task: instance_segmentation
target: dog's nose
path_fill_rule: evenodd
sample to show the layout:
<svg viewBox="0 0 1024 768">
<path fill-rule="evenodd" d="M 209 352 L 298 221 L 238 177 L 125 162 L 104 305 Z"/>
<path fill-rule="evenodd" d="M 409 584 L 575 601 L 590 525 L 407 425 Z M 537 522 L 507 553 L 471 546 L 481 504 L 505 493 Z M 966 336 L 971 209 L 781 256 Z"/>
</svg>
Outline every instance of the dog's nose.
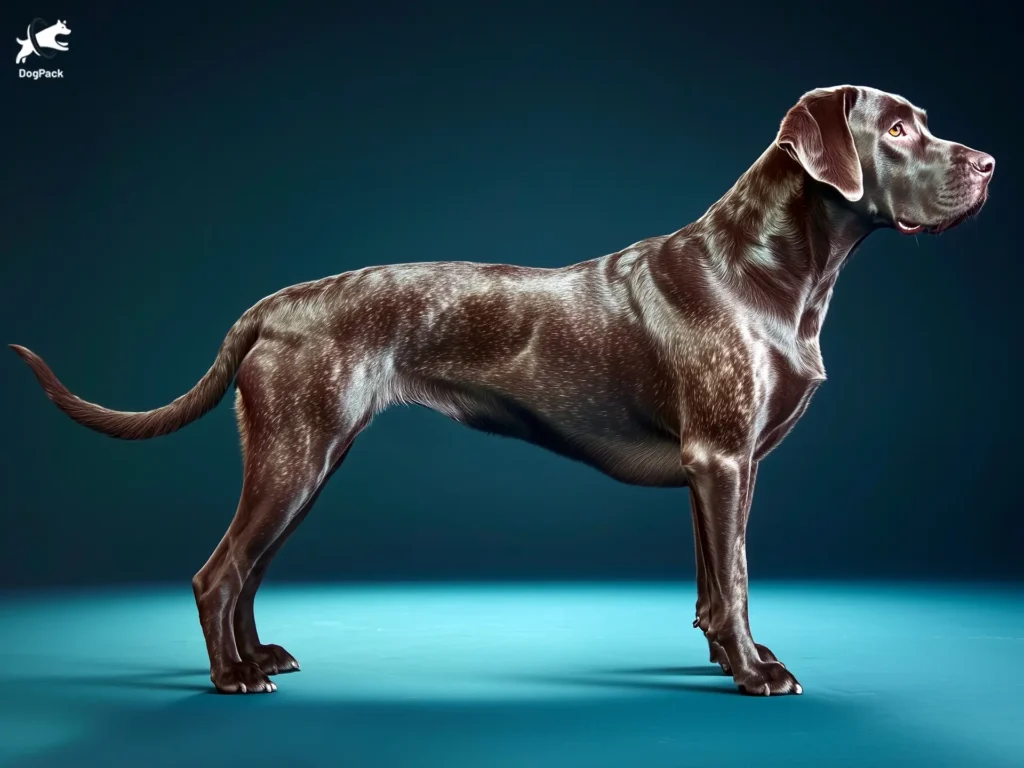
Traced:
<svg viewBox="0 0 1024 768">
<path fill-rule="evenodd" d="M 995 161 L 992 156 L 982 152 L 973 152 L 970 162 L 973 169 L 980 174 L 984 176 L 991 176 L 994 171 Z"/>
</svg>

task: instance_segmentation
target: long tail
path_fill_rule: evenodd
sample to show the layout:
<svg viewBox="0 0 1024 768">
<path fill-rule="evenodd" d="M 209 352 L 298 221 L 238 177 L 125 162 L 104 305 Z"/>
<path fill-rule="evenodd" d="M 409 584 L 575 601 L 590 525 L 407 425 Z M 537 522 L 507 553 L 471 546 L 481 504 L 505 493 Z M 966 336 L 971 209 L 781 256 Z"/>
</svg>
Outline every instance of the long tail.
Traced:
<svg viewBox="0 0 1024 768">
<path fill-rule="evenodd" d="M 148 439 L 172 433 L 205 415 L 217 405 L 229 388 L 242 361 L 258 339 L 262 323 L 262 313 L 256 306 L 245 313 L 229 331 L 212 366 L 190 391 L 164 406 L 145 412 L 128 412 L 112 410 L 83 400 L 70 392 L 58 379 L 42 359 L 26 348 L 16 345 L 10 345 L 31 368 L 49 398 L 66 414 L 76 422 L 108 436 L 128 440 Z"/>
</svg>

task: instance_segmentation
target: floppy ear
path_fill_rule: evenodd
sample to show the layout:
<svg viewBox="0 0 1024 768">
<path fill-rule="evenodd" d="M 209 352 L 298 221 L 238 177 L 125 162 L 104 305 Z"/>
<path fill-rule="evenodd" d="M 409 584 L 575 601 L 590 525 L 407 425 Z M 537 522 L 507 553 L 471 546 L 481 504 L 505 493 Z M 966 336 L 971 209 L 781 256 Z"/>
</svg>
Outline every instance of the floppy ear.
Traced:
<svg viewBox="0 0 1024 768">
<path fill-rule="evenodd" d="M 853 203 L 863 197 L 863 175 L 859 158 L 847 117 L 848 88 L 823 92 L 812 92 L 806 95 L 787 114 L 782 122 L 776 144 L 794 158 L 813 179 L 831 186 Z"/>
</svg>

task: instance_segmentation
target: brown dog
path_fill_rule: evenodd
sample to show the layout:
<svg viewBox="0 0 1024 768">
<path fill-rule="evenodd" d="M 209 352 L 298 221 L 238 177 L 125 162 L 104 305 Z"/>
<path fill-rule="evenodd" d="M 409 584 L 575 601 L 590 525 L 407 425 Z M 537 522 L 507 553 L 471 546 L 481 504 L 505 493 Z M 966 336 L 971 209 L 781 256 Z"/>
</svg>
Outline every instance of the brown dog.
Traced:
<svg viewBox="0 0 1024 768">
<path fill-rule="evenodd" d="M 57 407 L 85 426 L 114 437 L 140 440 L 174 432 L 214 408 L 237 377 L 236 407 L 244 454 L 244 481 L 236 517 L 193 585 L 216 687 L 223 692 L 276 691 L 268 675 L 298 669 L 295 659 L 280 647 L 259 642 L 252 603 L 267 567 L 374 414 L 395 403 L 418 403 L 481 430 L 526 440 L 634 485 L 690 487 L 696 546 L 698 596 L 695 625 L 707 636 L 712 656 L 746 693 L 765 695 L 802 692 L 796 679 L 769 649 L 754 642 L 748 624 L 745 534 L 758 463 L 790 430 L 825 377 L 818 338 L 839 270 L 852 251 L 876 228 L 891 227 L 907 234 L 947 230 L 981 210 L 995 166 L 991 156 L 930 135 L 925 113 L 900 97 L 864 87 L 843 86 L 809 92 L 786 115 L 775 141 L 725 195 L 695 222 L 670 235 L 651 238 L 607 256 L 555 270 L 452 262 L 371 267 L 284 289 L 252 306 L 230 330 L 211 369 L 190 392 L 162 408 L 138 414 L 109 410 L 74 397 L 34 353 L 15 345 Z"/>
</svg>

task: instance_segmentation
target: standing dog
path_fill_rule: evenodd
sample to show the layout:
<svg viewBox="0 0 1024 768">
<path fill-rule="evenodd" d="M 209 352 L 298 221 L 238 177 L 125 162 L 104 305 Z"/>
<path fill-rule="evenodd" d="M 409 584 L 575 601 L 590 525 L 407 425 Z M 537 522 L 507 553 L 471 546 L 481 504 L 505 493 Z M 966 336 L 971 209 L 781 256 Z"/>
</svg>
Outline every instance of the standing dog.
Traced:
<svg viewBox="0 0 1024 768">
<path fill-rule="evenodd" d="M 698 597 L 694 625 L 705 633 L 713 660 L 748 694 L 802 693 L 801 685 L 769 649 L 754 642 L 749 629 L 745 535 L 758 464 L 794 426 L 825 377 L 818 337 L 840 269 L 853 250 L 875 229 L 890 227 L 908 235 L 947 230 L 981 210 L 994 169 L 993 157 L 930 134 L 925 112 L 900 97 L 865 87 L 843 86 L 807 92 L 786 115 L 774 143 L 699 220 L 670 235 L 647 239 L 613 254 L 555 270 L 449 261 L 372 267 L 282 289 L 247 310 L 228 333 L 212 366 L 191 391 L 162 408 L 136 414 L 109 410 L 74 397 L 35 353 L 14 345 L 55 404 L 76 422 L 116 438 L 146 439 L 174 432 L 213 409 L 236 379 L 236 408 L 244 455 L 244 481 L 237 512 L 221 543 L 192 581 L 216 689 L 227 693 L 276 691 L 268 675 L 298 669 L 297 661 L 280 646 L 261 644 L 253 618 L 253 598 L 273 557 L 310 510 L 318 494 L 373 416 L 396 402 L 424 405 L 479 430 L 524 440 L 587 464 L 629 485 L 690 488 L 696 548 Z"/>
</svg>

